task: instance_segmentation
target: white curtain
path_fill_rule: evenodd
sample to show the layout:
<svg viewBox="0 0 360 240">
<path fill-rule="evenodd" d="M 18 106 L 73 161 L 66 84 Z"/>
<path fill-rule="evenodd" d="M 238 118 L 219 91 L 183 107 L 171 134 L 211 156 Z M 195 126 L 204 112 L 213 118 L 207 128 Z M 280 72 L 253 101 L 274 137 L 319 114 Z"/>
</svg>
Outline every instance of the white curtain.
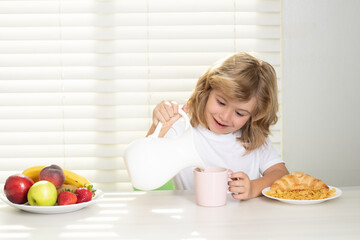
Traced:
<svg viewBox="0 0 360 240">
<path fill-rule="evenodd" d="M 122 157 L 123 150 L 131 140 L 144 136 L 150 125 L 153 107 L 163 99 L 172 99 L 184 105 L 199 77 L 214 61 L 238 51 L 246 51 L 271 63 L 277 71 L 279 86 L 281 90 L 281 55 L 281 0 L 87 0 L 0 0 L 0 184 L 4 182 L 9 175 L 20 172 L 27 167 L 38 165 L 56 164 L 74 171 L 86 177 L 104 191 L 111 190 L 132 190 Z M 273 129 L 272 141 L 281 154 L 281 126 L 280 121 Z"/>
</svg>

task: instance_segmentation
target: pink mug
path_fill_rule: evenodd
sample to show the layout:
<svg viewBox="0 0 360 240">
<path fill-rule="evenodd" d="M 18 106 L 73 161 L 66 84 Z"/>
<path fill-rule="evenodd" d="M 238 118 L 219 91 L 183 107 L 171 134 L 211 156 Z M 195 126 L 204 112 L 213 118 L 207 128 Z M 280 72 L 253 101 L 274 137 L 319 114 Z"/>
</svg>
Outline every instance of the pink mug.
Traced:
<svg viewBox="0 0 360 240">
<path fill-rule="evenodd" d="M 198 168 L 194 169 L 194 183 L 195 187 L 196 203 L 201 206 L 220 206 L 225 205 L 227 200 L 228 186 L 228 182 L 229 174 L 228 169 L 222 167 L 210 166 L 202 170 Z"/>
</svg>

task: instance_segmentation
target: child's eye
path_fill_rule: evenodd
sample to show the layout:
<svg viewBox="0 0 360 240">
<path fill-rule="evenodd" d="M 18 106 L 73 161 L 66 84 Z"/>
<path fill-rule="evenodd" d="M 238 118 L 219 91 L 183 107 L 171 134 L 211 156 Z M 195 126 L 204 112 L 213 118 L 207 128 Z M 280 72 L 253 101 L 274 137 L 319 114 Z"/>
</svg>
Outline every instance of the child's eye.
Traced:
<svg viewBox="0 0 360 240">
<path fill-rule="evenodd" d="M 244 115 L 242 113 L 238 112 L 236 112 L 237 115 L 243 117 Z"/>
<path fill-rule="evenodd" d="M 217 100 L 218 104 L 222 105 L 223 106 L 226 104 L 224 103 L 219 100 Z"/>
</svg>

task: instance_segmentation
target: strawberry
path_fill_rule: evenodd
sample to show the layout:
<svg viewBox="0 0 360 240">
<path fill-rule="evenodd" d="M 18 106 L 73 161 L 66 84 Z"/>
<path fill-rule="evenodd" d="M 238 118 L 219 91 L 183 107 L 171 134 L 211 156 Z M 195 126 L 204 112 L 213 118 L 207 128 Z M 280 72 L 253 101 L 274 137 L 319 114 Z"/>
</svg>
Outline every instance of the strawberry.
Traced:
<svg viewBox="0 0 360 240">
<path fill-rule="evenodd" d="M 89 185 L 89 186 L 81 188 L 76 189 L 75 193 L 77 196 L 77 203 L 87 202 L 91 200 L 93 196 L 94 192 L 92 189 L 92 185 Z"/>
<path fill-rule="evenodd" d="M 77 196 L 73 192 L 67 191 L 63 191 L 65 192 L 60 192 L 57 199 L 58 205 L 68 205 L 77 203 Z"/>
</svg>

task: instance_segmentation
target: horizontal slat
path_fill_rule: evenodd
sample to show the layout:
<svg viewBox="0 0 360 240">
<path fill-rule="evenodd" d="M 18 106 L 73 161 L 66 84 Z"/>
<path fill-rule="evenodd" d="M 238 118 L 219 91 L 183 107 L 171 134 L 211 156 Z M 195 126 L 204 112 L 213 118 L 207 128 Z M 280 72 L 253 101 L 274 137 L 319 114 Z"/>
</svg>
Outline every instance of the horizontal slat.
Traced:
<svg viewBox="0 0 360 240">
<path fill-rule="evenodd" d="M 183 66 L 210 65 L 225 56 L 233 54 L 233 52 L 219 52 L 215 53 L 199 53 L 195 54 L 191 53 L 133 53 L 111 54 L 38 54 L 34 55 L 28 54 L 0 54 L 0 67 L 15 66 L 23 67 L 30 66 L 92 66 L 96 67 L 129 66 Z M 280 53 L 276 52 L 274 53 L 254 53 L 255 56 L 274 65 L 280 65 Z"/>
<path fill-rule="evenodd" d="M 98 132 L 92 131 L 94 132 L 0 132 L 0 144 L 4 146 L 7 145 L 42 145 L 67 144 L 126 144 L 134 140 L 145 136 L 146 132 L 136 131 L 107 132 Z"/>
<path fill-rule="evenodd" d="M 121 40 L 152 39 L 232 39 L 234 36 L 239 39 L 280 39 L 281 33 L 280 26 L 263 26 L 251 25 L 235 26 L 215 25 L 211 26 L 197 25 L 184 26 L 180 25 L 178 26 L 151 26 L 147 27 L 141 26 L 131 26 L 99 28 L 97 27 L 61 27 L 61 32 L 59 27 L 15 27 L 17 28 L 0 27 L 0 40 L 57 40 L 61 39 L 66 40 Z"/>
<path fill-rule="evenodd" d="M 85 176 L 93 182 L 109 183 L 120 182 L 129 182 L 130 180 L 127 170 L 93 170 L 89 171 L 78 171 L 84 176 Z"/>
<path fill-rule="evenodd" d="M 67 105 L 98 105 L 102 106 L 107 105 L 146 105 L 149 101 L 150 93 L 144 92 L 137 93 L 131 92 L 126 92 L 122 93 L 10 93 L 6 94 L 4 93 L 0 95 L 0 105 L 4 106 L 17 106 L 21 105 L 34 106 Z"/>
<path fill-rule="evenodd" d="M 107 157 L 109 158 L 101 157 L 96 157 L 98 158 L 92 157 L 81 158 L 77 157 L 77 158 L 66 157 L 65 162 L 65 167 L 69 169 L 84 170 L 94 169 L 103 170 L 122 170 L 126 169 L 125 164 L 123 158 L 119 157 Z"/>
<path fill-rule="evenodd" d="M 170 39 L 166 40 L 162 39 L 155 39 L 153 40 L 131 40 L 103 41 L 82 40 L 72 41 L 26 41 L 2 41 L 0 48 L 0 53 L 3 54 L 39 54 L 44 53 L 48 54 L 53 53 L 120 53 L 144 53 L 148 51 L 151 52 L 195 52 L 230 52 L 234 50 L 234 39 L 212 39 L 208 40 L 202 39 L 184 39 L 180 40 L 176 39 Z M 280 51 L 280 40 L 275 40 L 271 39 L 254 41 L 254 39 L 238 39 L 236 42 L 236 48 L 240 49 L 247 52 L 251 51 L 260 52 L 268 52 Z"/>
<path fill-rule="evenodd" d="M 107 119 L 120 118 L 150 118 L 152 114 L 150 111 L 150 107 L 145 105 L 133 106 L 126 106 L 64 106 L 66 107 L 58 106 L 22 106 L 16 107 L 0 106 L 0 119 L 47 119 L 76 118 L 74 119 L 83 118 Z"/>
<path fill-rule="evenodd" d="M 80 94 L 84 92 L 92 92 L 98 94 L 97 96 L 92 96 L 96 99 L 98 95 L 100 100 L 103 93 L 117 93 L 117 95 L 121 95 L 121 93 L 130 93 L 128 92 L 137 93 L 146 92 L 150 97 L 156 94 L 160 94 L 168 92 L 172 93 L 175 92 L 192 92 L 198 79 L 147 79 L 149 80 L 133 79 L 129 80 L 123 79 L 125 80 L 110 81 L 112 80 L 41 80 L 37 81 L 21 80 L 2 80 L 0 83 L 0 93 L 14 93 L 19 95 L 20 97 L 22 93 L 56 93 L 63 92 L 62 96 L 66 97 L 68 92 L 69 93 L 75 92 Z M 280 93 L 281 91 L 281 83 L 279 78 L 278 80 L 278 87 Z M 3 105 L 8 105 L 8 97 Z M 9 94 L 10 99 L 13 97 Z M 17 98 L 16 101 L 20 101 Z M 56 94 L 54 97 L 57 98 Z"/>
<path fill-rule="evenodd" d="M 164 81 L 153 79 L 155 80 L 141 79 L 132 79 L 110 80 L 77 79 L 55 80 L 46 79 L 42 80 L 0 80 L 0 92 L 2 93 L 41 92 L 48 92 L 46 93 L 55 92 L 100 92 L 142 92 L 147 91 L 150 89 L 153 91 L 161 91 L 161 86 L 157 87 L 159 81 L 163 83 Z M 186 86 L 197 80 L 191 79 L 184 79 L 179 81 L 179 82 L 184 84 Z M 171 85 L 169 82 L 167 85 Z M 151 84 L 148 83 L 151 81 Z"/>
<path fill-rule="evenodd" d="M 0 158 L 43 158 L 58 157 L 56 158 L 65 157 L 118 157 L 122 155 L 127 144 L 111 144 L 107 145 L 85 144 L 80 144 L 78 145 L 74 144 L 72 145 L 68 145 L 65 147 L 62 145 L 0 145 Z"/>
<path fill-rule="evenodd" d="M 107 158 L 103 157 L 62 157 L 42 158 L 38 157 L 38 158 L 25 157 L 23 158 L 5 158 L 2 160 L 7 162 L 6 170 L 13 171 L 21 171 L 21 172 L 27 168 L 34 166 L 45 166 L 55 164 L 69 170 L 76 172 L 79 170 L 90 170 L 94 169 L 103 170 L 125 170 L 125 165 L 123 159 L 119 157 L 111 157 Z"/>
<path fill-rule="evenodd" d="M 203 12 L 212 11 L 216 12 L 219 11 L 233 11 L 235 4 L 236 11 L 243 12 L 280 12 L 281 6 L 278 1 L 256 0 L 249 1 L 247 0 L 225 0 L 221 1 L 213 0 L 196 0 L 198 1 L 189 0 L 182 1 L 172 0 L 170 1 L 164 0 L 149 1 L 149 11 L 160 12 L 186 12 L 191 11 L 198 12 L 205 11 Z"/>
<path fill-rule="evenodd" d="M 155 105 L 159 103 L 163 100 L 172 100 L 180 104 L 185 104 L 188 99 L 189 99 L 191 95 L 191 91 L 187 92 L 183 92 L 179 94 L 170 92 L 162 92 L 154 93 L 151 95 L 151 99 L 150 104 Z"/>
<path fill-rule="evenodd" d="M 125 66 L 143 66 L 147 65 L 147 57 L 146 53 L 118 54 L 94 54 L 34 54 L 2 54 L 0 57 L 0 67 L 11 66 L 54 66 L 90 66 L 107 67 L 120 65 Z"/>
<path fill-rule="evenodd" d="M 144 0 L 98 1 L 94 0 L 68 0 L 56 1 L 52 0 L 46 1 L 21 1 L 10 0 L 6 1 L 0 1 L 0 13 L 24 13 L 28 14 L 41 13 L 56 13 L 60 11 L 60 5 L 62 13 L 116 13 L 120 12 L 124 13 L 135 12 L 142 12 L 144 13 L 148 11 L 155 12 L 205 12 L 212 11 L 212 12 L 225 11 L 233 12 L 235 4 L 237 11 L 250 12 L 279 12 L 281 8 L 279 1 L 274 1 L 254 0 L 250 1 L 246 0 L 224 0 L 220 1 L 216 0 L 184 0 L 180 1 L 174 0 L 153 0 L 148 2 Z"/>
<path fill-rule="evenodd" d="M 184 101 L 190 97 L 191 93 L 191 88 L 190 91 L 184 92 L 169 92 L 171 91 L 157 93 L 155 92 L 145 92 L 139 93 L 135 92 L 113 93 L 4 93 L 0 95 L 0 106 L 58 106 L 65 105 L 64 110 L 66 113 L 66 105 L 95 105 L 101 107 L 101 106 L 130 105 L 138 105 L 157 104 L 163 99 L 167 99 L 171 98 L 176 101 Z"/>
<path fill-rule="evenodd" d="M 41 26 L 48 27 L 61 25 L 62 26 L 91 26 L 102 27 L 125 26 L 149 26 L 180 25 L 234 25 L 234 14 L 235 18 L 236 24 L 241 25 L 256 25 L 265 26 L 280 25 L 281 18 L 280 13 L 236 12 L 238 13 L 228 12 L 195 12 L 197 13 L 188 12 L 154 13 L 150 12 L 149 14 L 145 13 L 137 13 L 93 14 L 62 14 L 61 17 L 58 13 L 54 14 L 4 14 L 0 15 L 0 27 L 34 27 Z"/>
<path fill-rule="evenodd" d="M 36 1 L 25 1 L 9 0 L 7 1 L 0 1 L 0 13 L 20 13 L 24 14 L 57 13 L 61 10 L 61 12 L 66 13 L 112 13 L 121 12 L 125 13 L 130 12 L 147 12 L 147 0 L 134 0 L 108 1 L 86 0 L 76 0 L 68 1 L 64 0 L 60 1 L 56 0 Z"/>
<path fill-rule="evenodd" d="M 148 68 L 147 66 L 139 67 L 95 67 L 49 67 L 4 67 L 1 69 L 0 80 L 32 80 L 65 79 L 97 79 L 104 80 L 127 79 L 153 79 L 151 78 L 160 79 L 173 79 L 196 78 L 200 77 L 209 67 L 211 65 L 203 65 L 201 66 L 152 66 Z M 281 77 L 281 70 L 279 66 L 274 66 L 278 77 Z"/>
<path fill-rule="evenodd" d="M 87 92 L 108 93 L 115 92 L 119 93 L 124 92 L 143 92 L 147 91 L 152 92 L 177 92 L 190 91 L 194 89 L 197 79 L 132 79 L 110 80 L 79 80 L 75 79 L 57 80 L 35 80 L 31 81 L 27 80 L 0 80 L 0 93 L 6 93 L 45 92 L 49 93 L 58 92 L 77 92 L 75 93 Z"/>
<path fill-rule="evenodd" d="M 1 70 L 0 80 L 14 80 L 18 79 L 21 80 L 25 79 L 30 80 L 53 79 L 103 79 L 147 79 L 148 68 L 146 66 L 138 67 L 129 66 L 127 67 L 61 67 L 46 67 L 3 67 Z M 172 68 L 174 72 L 183 70 L 183 72 L 200 72 L 206 67 L 193 67 L 189 66 L 188 68 L 184 67 L 176 67 L 181 69 Z"/>
<path fill-rule="evenodd" d="M 0 132 L 33 132 L 37 131 L 39 132 L 74 131 L 98 131 L 102 132 L 113 131 L 146 131 L 150 126 L 151 118 L 122 118 L 120 119 L 0 119 Z"/>
</svg>

